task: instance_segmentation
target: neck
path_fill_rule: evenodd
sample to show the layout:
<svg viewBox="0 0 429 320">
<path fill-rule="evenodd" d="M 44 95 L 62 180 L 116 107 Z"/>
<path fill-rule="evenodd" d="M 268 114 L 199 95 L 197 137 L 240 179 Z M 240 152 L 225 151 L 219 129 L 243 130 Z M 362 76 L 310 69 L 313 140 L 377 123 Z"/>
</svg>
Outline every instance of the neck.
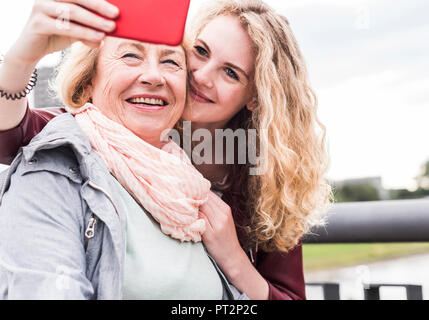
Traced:
<svg viewBox="0 0 429 320">
<path fill-rule="evenodd" d="M 211 135 L 214 136 L 215 130 L 218 129 L 226 129 L 227 127 L 228 121 L 222 121 L 218 122 L 211 123 L 195 122 L 191 122 L 192 129 L 192 133 L 193 132 L 198 129 L 204 129 L 209 131 L 213 134 Z"/>
<path fill-rule="evenodd" d="M 159 137 L 146 137 L 148 136 L 143 137 L 139 135 L 137 136 L 145 142 L 151 145 L 156 148 L 161 149 L 169 142 L 167 141 L 161 141 Z"/>
<path fill-rule="evenodd" d="M 231 165 L 226 164 L 226 153 L 223 149 L 223 159 L 222 163 L 218 164 L 216 162 L 216 133 L 215 135 L 217 129 L 223 130 L 227 128 L 227 122 L 207 123 L 191 122 L 191 137 L 194 137 L 194 133 L 199 129 L 203 129 L 211 134 L 208 136 L 212 139 L 208 140 L 203 138 L 199 141 L 192 141 L 192 151 L 197 145 L 200 153 L 202 149 L 204 154 L 198 154 L 203 158 L 206 148 L 210 148 L 212 151 L 210 159 L 204 158 L 205 162 L 198 164 L 194 163 L 195 168 L 207 179 L 213 183 L 216 182 L 221 182 L 230 171 L 231 169 Z"/>
</svg>

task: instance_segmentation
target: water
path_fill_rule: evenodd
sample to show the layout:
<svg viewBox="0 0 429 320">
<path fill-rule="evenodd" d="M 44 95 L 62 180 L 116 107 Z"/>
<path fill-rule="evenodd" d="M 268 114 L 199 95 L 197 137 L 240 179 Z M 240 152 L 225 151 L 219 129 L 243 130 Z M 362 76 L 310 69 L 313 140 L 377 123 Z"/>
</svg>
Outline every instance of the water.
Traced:
<svg viewBox="0 0 429 320">
<path fill-rule="evenodd" d="M 304 274 L 306 282 L 332 282 L 340 284 L 340 300 L 364 300 L 363 286 L 368 283 L 375 284 L 402 284 L 423 285 L 423 300 L 429 300 L 429 254 L 420 254 L 411 256 L 356 266 L 340 268 L 308 273 Z M 404 287 L 382 287 L 380 290 L 380 299 L 385 300 L 405 300 L 407 295 Z M 312 300 L 318 300 L 323 299 L 322 289 L 318 287 L 307 286 L 307 299 Z"/>
</svg>

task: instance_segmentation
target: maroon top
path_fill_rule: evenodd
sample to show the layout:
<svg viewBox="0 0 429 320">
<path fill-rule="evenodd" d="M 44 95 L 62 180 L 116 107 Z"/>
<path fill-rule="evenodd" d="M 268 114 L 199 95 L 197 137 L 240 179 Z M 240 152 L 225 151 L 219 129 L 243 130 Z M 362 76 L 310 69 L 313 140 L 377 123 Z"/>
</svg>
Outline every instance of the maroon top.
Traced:
<svg viewBox="0 0 429 320">
<path fill-rule="evenodd" d="M 303 271 L 302 254 L 302 246 L 300 242 L 295 248 L 287 253 L 275 252 L 268 253 L 254 250 L 247 252 L 253 264 L 258 271 L 267 281 L 269 285 L 269 300 L 297 300 L 306 299 L 305 294 L 305 284 Z M 34 136 L 38 134 L 49 121 L 56 116 L 65 112 L 64 108 L 34 109 L 27 108 L 26 114 L 19 125 L 12 129 L 4 131 L 0 131 L 0 163 L 9 165 L 17 153 L 20 147 L 28 144 Z M 236 226 L 240 225 L 243 215 L 240 210 L 234 195 L 226 193 L 222 198 L 231 208 Z M 246 234 L 243 229 L 237 227 L 237 233 L 240 243 L 245 243 Z"/>
</svg>

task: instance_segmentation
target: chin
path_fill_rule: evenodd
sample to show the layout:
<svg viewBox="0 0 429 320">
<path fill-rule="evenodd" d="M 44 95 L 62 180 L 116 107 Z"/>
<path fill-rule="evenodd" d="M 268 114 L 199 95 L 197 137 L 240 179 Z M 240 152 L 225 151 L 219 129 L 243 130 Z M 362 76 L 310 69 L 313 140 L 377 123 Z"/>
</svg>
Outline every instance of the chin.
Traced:
<svg viewBox="0 0 429 320">
<path fill-rule="evenodd" d="M 197 105 L 199 104 L 195 104 L 191 106 L 187 106 L 184 110 L 181 118 L 184 120 L 188 121 L 199 122 L 207 122 L 207 119 L 211 119 L 213 115 L 210 114 L 210 110 L 208 110 L 202 106 Z"/>
</svg>

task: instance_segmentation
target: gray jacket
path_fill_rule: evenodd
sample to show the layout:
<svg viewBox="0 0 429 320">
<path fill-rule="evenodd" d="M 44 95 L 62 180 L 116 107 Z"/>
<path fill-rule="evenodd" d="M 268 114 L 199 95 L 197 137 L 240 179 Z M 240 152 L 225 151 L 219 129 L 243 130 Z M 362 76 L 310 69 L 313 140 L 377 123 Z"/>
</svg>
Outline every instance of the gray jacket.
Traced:
<svg viewBox="0 0 429 320">
<path fill-rule="evenodd" d="M 28 146 L 22 148 L 7 172 L 3 173 L 0 197 L 0 299 L 121 299 L 125 256 L 125 244 L 126 218 L 125 211 L 115 193 L 109 171 L 100 157 L 92 150 L 88 140 L 77 124 L 72 115 L 63 114 L 50 121 L 39 135 L 34 138 Z M 240 294 L 236 288 L 230 285 L 210 256 L 222 280 L 224 289 L 224 299 L 248 299 L 245 294 Z"/>
</svg>

